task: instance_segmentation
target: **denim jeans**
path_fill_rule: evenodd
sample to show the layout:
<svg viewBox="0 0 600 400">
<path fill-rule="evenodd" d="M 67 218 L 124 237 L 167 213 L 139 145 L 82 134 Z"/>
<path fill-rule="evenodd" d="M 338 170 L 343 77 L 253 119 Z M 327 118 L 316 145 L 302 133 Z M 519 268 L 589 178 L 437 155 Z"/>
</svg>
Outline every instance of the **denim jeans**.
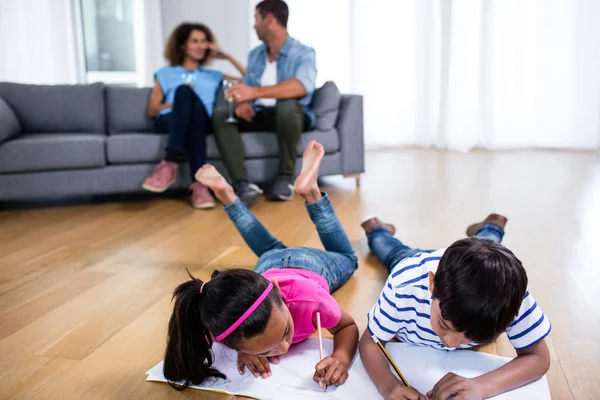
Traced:
<svg viewBox="0 0 600 400">
<path fill-rule="evenodd" d="M 323 193 L 323 199 L 311 204 L 305 204 L 308 213 L 315 226 L 325 250 L 303 247 L 288 247 L 271 235 L 267 230 L 242 203 L 238 198 L 224 209 L 249 247 L 259 258 L 254 270 L 260 274 L 274 268 L 297 268 L 311 271 L 323 276 L 329 284 L 330 292 L 333 292 L 343 285 L 352 275 L 358 266 L 358 261 L 351 244 L 336 215 L 327 195 Z"/>
<path fill-rule="evenodd" d="M 393 236 L 390 232 L 383 228 L 377 228 L 367 235 L 369 248 L 375 255 L 385 266 L 389 274 L 393 267 L 406 258 L 411 257 L 419 253 L 430 253 L 435 250 L 430 250 L 414 249 L 407 246 Z M 475 236 L 489 239 L 499 244 L 504 236 L 504 230 L 498 226 L 493 224 L 484 224 Z"/>
<path fill-rule="evenodd" d="M 203 103 L 193 90 L 187 85 L 181 85 L 176 89 L 173 106 L 171 112 L 160 116 L 155 120 L 154 131 L 158 133 L 168 133 L 168 139 L 165 160 L 178 163 L 189 159 L 190 165 L 190 171 L 193 181 L 196 171 L 206 163 L 206 135 L 210 128 L 210 117 Z"/>
</svg>

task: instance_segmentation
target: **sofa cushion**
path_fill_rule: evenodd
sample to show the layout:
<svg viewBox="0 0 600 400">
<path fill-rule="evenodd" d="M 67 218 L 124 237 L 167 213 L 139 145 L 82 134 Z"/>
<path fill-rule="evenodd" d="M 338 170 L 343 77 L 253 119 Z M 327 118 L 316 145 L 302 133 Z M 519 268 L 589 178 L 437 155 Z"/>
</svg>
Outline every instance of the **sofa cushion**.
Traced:
<svg viewBox="0 0 600 400">
<path fill-rule="evenodd" d="M 112 135 L 107 138 L 107 156 L 109 164 L 152 162 L 159 162 L 164 156 L 164 150 L 167 144 L 167 134 L 141 133 L 123 133 L 118 135 Z M 276 133 L 258 132 L 242 133 L 242 138 L 245 148 L 246 159 L 278 157 L 278 145 Z M 336 153 L 340 148 L 338 132 L 333 129 L 328 131 L 311 131 L 303 133 L 298 148 L 298 156 L 301 156 L 310 140 L 317 140 L 323 144 L 326 153 Z M 209 160 L 221 159 L 215 140 L 214 135 L 207 135 L 207 156 Z"/>
<path fill-rule="evenodd" d="M 27 134 L 8 141 L 0 145 L 0 173 L 17 173 L 24 172 L 102 167 L 106 165 L 105 149 L 105 135 L 100 133 L 95 134 L 89 133 L 85 134 L 77 133 L 65 133 L 61 134 Z"/>
<path fill-rule="evenodd" d="M 1 143 L 17 135 L 21 132 L 21 126 L 16 116 L 11 108 L 5 101 L 1 96 L 0 98 L 0 143 Z"/>
<path fill-rule="evenodd" d="M 147 108 L 150 95 L 152 89 L 146 88 L 136 88 L 113 86 L 106 86 L 107 125 L 109 133 L 113 134 L 123 132 L 141 132 L 152 131 L 153 127 L 153 120 L 147 116 Z"/>
<path fill-rule="evenodd" d="M 87 85 L 35 85 L 0 82 L 0 94 L 13 109 L 20 122 L 24 132 L 29 133 L 77 132 L 83 133 L 105 132 L 104 84 L 98 83 Z"/>
<path fill-rule="evenodd" d="M 335 83 L 329 81 L 315 91 L 312 103 L 312 108 L 316 115 L 315 129 L 318 130 L 326 131 L 334 128 L 338 117 L 341 99 L 341 95 Z"/>
</svg>

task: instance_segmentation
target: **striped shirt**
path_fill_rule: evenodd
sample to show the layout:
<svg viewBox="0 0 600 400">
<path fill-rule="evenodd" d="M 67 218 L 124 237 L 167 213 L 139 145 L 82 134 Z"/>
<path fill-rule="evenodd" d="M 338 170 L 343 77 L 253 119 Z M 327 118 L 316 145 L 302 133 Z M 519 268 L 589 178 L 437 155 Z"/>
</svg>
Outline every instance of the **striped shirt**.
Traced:
<svg viewBox="0 0 600 400">
<path fill-rule="evenodd" d="M 438 265 L 445 248 L 431 253 L 419 253 L 414 256 L 403 260 L 394 267 L 387 280 L 383 290 L 377 302 L 368 314 L 368 328 L 371 334 L 377 337 L 381 342 L 386 343 L 395 336 L 403 342 L 445 350 L 454 350 L 458 348 L 467 348 L 475 346 L 480 343 L 472 343 L 453 348 L 445 347 L 433 330 L 430 322 L 432 294 L 429 290 L 428 272 L 437 272 Z M 519 310 L 518 314 L 506 331 L 510 342 L 516 350 L 521 350 L 529 347 L 539 342 L 549 334 L 551 329 L 551 324 L 535 301 L 532 295 L 527 291 Z"/>
</svg>

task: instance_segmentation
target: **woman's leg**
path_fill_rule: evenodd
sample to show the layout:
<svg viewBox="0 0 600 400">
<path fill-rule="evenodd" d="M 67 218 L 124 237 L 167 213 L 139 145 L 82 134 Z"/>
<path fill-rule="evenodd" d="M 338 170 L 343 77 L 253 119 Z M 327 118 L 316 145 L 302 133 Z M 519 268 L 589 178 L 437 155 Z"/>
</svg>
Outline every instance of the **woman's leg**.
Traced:
<svg viewBox="0 0 600 400">
<path fill-rule="evenodd" d="M 233 188 L 229 185 L 225 179 L 212 165 L 207 164 L 198 170 L 195 177 L 199 182 L 212 190 L 216 196 L 224 205 L 224 209 L 242 237 L 254 253 L 259 257 L 268 251 L 275 249 L 283 249 L 287 247 L 271 235 L 264 226 L 260 223 L 235 194 Z"/>
<path fill-rule="evenodd" d="M 191 104 L 191 114 L 188 127 L 188 132 L 186 144 L 186 148 L 190 165 L 192 180 L 195 174 L 206 162 L 206 137 L 210 124 L 210 117 L 206 108 L 200 99 L 195 94 Z"/>
<path fill-rule="evenodd" d="M 161 193 L 167 190 L 176 180 L 178 169 L 178 161 L 168 161 L 164 158 L 154 169 L 151 175 L 147 177 L 143 183 L 142 187 L 146 190 L 157 193 Z M 167 133 L 171 137 L 170 130 L 172 122 L 172 111 L 156 118 L 154 122 L 154 133 L 164 134 Z"/>
<path fill-rule="evenodd" d="M 181 85 L 176 89 L 174 99 L 172 111 L 171 124 L 169 129 L 169 133 L 165 160 L 171 162 L 180 162 L 185 160 L 187 155 L 186 146 L 188 139 L 192 117 L 194 113 L 193 107 L 194 103 L 200 101 L 198 97 L 195 93 L 192 88 L 187 85 Z"/>
</svg>

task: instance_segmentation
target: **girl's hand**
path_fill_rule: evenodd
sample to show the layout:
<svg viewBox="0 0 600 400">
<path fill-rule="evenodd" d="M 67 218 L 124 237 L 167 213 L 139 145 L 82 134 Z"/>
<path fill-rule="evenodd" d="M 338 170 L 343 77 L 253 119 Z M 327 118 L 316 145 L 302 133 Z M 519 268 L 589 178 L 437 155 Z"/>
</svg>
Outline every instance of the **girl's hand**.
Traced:
<svg viewBox="0 0 600 400">
<path fill-rule="evenodd" d="M 318 363 L 315 368 L 315 373 L 313 377 L 313 380 L 318 383 L 324 388 L 330 385 L 340 386 L 348 379 L 348 364 L 338 360 L 332 356 L 325 358 Z"/>
<path fill-rule="evenodd" d="M 244 366 L 246 366 L 255 377 L 262 376 L 263 379 L 269 378 L 272 374 L 268 357 L 261 356 L 251 355 L 240 352 L 238 352 L 238 356 L 237 365 L 240 375 L 244 375 Z M 276 364 L 280 363 L 277 357 L 271 357 L 271 361 L 272 361 Z"/>
<path fill-rule="evenodd" d="M 217 44 L 209 42 L 208 42 L 207 46 L 210 52 L 212 57 L 216 59 L 224 59 L 228 58 L 227 54 L 222 51 Z"/>
</svg>

